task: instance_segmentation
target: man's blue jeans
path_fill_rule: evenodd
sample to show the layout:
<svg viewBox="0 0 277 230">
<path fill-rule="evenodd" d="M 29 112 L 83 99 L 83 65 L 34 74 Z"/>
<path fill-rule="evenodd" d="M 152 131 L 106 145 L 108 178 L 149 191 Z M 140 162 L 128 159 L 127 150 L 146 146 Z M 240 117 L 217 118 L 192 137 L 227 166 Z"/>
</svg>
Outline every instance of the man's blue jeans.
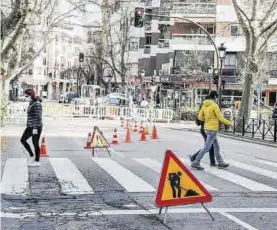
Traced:
<svg viewBox="0 0 277 230">
<path fill-rule="evenodd" d="M 207 138 L 204 146 L 198 154 L 194 162 L 195 163 L 200 163 L 201 159 L 205 156 L 206 151 L 207 153 L 213 144 L 215 156 L 218 163 L 223 163 L 223 160 L 220 154 L 220 149 L 219 144 L 217 138 L 217 133 L 216 131 L 206 130 L 205 131 L 206 136 L 207 134 Z"/>
</svg>

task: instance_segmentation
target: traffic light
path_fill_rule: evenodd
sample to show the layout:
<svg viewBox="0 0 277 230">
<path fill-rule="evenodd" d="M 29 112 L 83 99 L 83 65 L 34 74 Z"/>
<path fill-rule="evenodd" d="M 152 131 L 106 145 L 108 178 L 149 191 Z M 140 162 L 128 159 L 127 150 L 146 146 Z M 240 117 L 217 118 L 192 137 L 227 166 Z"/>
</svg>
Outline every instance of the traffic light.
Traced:
<svg viewBox="0 0 277 230">
<path fill-rule="evenodd" d="M 144 14 L 144 8 L 135 8 L 135 12 L 134 23 L 134 27 L 143 27 L 144 21 L 143 22 Z"/>
<path fill-rule="evenodd" d="M 151 84 L 154 85 L 155 85 L 156 81 L 156 77 L 153 75 L 151 78 Z"/>
<path fill-rule="evenodd" d="M 84 62 L 84 53 L 79 53 L 79 62 Z"/>
</svg>

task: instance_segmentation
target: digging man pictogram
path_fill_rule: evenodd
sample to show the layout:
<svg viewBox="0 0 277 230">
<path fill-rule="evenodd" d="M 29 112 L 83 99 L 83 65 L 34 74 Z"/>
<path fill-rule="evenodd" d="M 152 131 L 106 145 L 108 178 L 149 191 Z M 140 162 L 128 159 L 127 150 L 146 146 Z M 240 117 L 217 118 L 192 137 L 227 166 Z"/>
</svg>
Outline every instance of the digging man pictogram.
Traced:
<svg viewBox="0 0 277 230">
<path fill-rule="evenodd" d="M 181 198 L 181 193 L 183 189 L 186 193 L 184 196 L 184 197 L 189 196 L 198 196 L 199 194 L 195 191 L 191 189 L 188 190 L 184 188 L 180 185 L 182 173 L 179 171 L 176 173 L 169 173 L 168 176 L 168 180 L 170 181 L 170 185 L 172 189 L 172 192 L 173 198 L 176 198 L 176 189 L 178 193 L 178 198 Z"/>
</svg>

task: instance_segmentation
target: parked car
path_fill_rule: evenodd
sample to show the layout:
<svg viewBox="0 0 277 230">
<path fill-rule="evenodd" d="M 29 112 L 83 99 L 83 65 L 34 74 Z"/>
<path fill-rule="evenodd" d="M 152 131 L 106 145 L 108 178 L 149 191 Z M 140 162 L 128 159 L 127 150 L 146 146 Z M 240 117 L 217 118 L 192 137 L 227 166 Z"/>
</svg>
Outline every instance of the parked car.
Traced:
<svg viewBox="0 0 277 230">
<path fill-rule="evenodd" d="M 73 114 L 76 115 L 90 115 L 91 109 L 91 104 L 89 99 L 75 98 L 70 102 L 72 103 L 69 103 L 74 105 L 74 110 Z"/>
</svg>

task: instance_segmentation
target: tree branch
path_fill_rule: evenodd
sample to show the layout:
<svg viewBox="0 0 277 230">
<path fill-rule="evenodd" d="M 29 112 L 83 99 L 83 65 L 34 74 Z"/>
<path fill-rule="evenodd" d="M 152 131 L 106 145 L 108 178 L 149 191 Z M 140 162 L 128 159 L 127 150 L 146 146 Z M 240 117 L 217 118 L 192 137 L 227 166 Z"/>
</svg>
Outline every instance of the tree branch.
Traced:
<svg viewBox="0 0 277 230">
<path fill-rule="evenodd" d="M 263 29 L 259 35 L 260 36 L 261 36 L 273 27 L 277 24 L 277 18 L 275 21 L 271 22 L 268 26 Z"/>
<path fill-rule="evenodd" d="M 266 21 L 271 16 L 271 12 L 274 12 L 277 8 L 277 0 L 273 0 L 272 4 L 271 5 L 265 13 L 265 14 L 264 18 L 260 21 L 259 26 L 262 27 L 263 27 L 263 26 Z"/>
</svg>

